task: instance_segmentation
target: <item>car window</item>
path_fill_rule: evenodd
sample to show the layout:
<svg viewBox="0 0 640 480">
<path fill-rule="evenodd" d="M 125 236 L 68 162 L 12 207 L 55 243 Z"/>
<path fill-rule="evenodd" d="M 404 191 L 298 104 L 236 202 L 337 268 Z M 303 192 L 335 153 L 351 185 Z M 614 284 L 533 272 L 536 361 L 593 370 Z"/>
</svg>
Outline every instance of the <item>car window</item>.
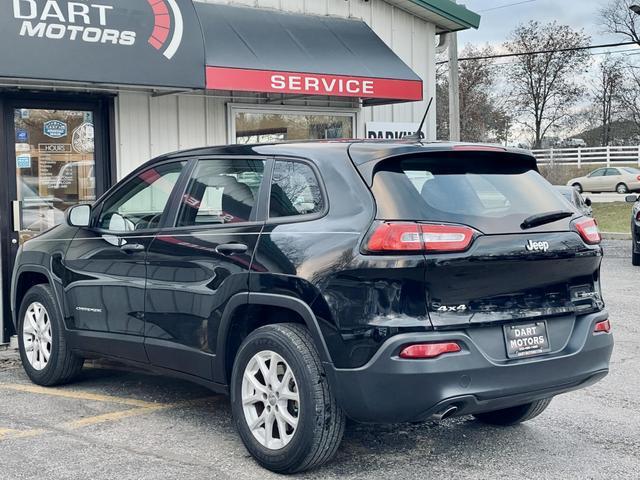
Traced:
<svg viewBox="0 0 640 480">
<path fill-rule="evenodd" d="M 619 169 L 611 168 L 607 168 L 606 171 L 606 176 L 615 176 L 620 175 L 620 172 L 617 170 Z"/>
<path fill-rule="evenodd" d="M 102 211 L 98 220 L 98 228 L 116 232 L 124 232 L 149 229 L 157 227 L 175 185 L 186 162 L 176 162 L 146 169 L 130 180 L 103 203 Z"/>
<path fill-rule="evenodd" d="M 536 214 L 568 209 L 567 202 L 539 173 L 519 164 L 510 165 L 506 162 L 491 158 L 478 162 L 464 156 L 450 157 L 443 153 L 404 159 L 390 159 L 378 165 L 371 190 L 377 202 L 377 218 L 392 221 L 412 220 L 417 221 L 456 223 L 472 226 L 485 233 L 504 233 L 521 230 L 520 225 L 525 218 Z"/>
<path fill-rule="evenodd" d="M 271 188 L 269 214 L 271 218 L 280 217 L 288 217 L 322 212 L 325 206 L 319 182 L 312 168 L 308 165 L 303 163 L 290 161 L 277 161 L 274 168 Z"/>
<path fill-rule="evenodd" d="M 640 175 L 640 169 L 626 167 L 621 169 L 623 170 L 627 173 L 635 175 Z"/>
<path fill-rule="evenodd" d="M 603 169 L 598 169 L 594 171 L 588 175 L 590 178 L 595 177 L 604 176 L 606 169 L 602 168 Z"/>
<path fill-rule="evenodd" d="M 216 225 L 231 223 L 240 223 L 250 221 L 255 208 L 259 190 L 264 175 L 265 161 L 240 159 L 228 160 L 216 159 L 214 160 L 200 160 L 194 172 L 182 200 L 177 225 L 182 226 Z"/>
</svg>

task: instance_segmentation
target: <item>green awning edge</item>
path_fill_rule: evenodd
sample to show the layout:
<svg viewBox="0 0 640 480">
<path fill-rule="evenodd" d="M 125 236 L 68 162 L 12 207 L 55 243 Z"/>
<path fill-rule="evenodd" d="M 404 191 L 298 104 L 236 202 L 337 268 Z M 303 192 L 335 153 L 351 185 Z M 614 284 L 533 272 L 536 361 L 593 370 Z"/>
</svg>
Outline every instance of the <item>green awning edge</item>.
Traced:
<svg viewBox="0 0 640 480">
<path fill-rule="evenodd" d="M 423 8 L 439 15 L 451 21 L 460 25 L 461 29 L 472 28 L 476 29 L 479 28 L 481 16 L 461 5 L 455 3 L 450 0 L 409 0 L 413 3 Z"/>
</svg>

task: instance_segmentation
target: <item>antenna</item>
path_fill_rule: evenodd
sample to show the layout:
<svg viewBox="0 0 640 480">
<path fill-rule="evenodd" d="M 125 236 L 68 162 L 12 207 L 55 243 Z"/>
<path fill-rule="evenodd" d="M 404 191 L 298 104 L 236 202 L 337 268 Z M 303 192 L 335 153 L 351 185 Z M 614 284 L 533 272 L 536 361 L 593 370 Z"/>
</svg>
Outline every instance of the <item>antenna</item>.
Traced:
<svg viewBox="0 0 640 480">
<path fill-rule="evenodd" d="M 425 113 L 418 129 L 415 133 L 408 135 L 402 137 L 403 140 L 411 140 L 418 141 L 422 140 L 421 133 L 425 122 L 431 107 L 432 103 L 435 98 L 431 97 L 429 102 Z"/>
</svg>

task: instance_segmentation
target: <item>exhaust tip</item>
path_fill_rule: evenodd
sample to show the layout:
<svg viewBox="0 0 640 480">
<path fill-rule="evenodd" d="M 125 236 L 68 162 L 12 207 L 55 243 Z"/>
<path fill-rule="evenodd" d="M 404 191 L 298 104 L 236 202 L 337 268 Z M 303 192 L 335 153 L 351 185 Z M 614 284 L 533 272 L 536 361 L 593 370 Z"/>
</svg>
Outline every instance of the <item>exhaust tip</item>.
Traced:
<svg viewBox="0 0 640 480">
<path fill-rule="evenodd" d="M 449 417 L 453 415 L 458 411 L 458 407 L 454 405 L 449 405 L 438 412 L 432 415 L 432 418 L 435 420 L 440 421 Z"/>
</svg>

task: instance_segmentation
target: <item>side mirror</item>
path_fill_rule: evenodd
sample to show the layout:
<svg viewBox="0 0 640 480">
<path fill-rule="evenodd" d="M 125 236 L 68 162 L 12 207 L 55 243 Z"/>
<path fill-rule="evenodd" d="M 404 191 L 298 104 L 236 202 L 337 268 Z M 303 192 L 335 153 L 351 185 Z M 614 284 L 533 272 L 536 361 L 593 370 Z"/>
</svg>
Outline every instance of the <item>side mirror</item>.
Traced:
<svg viewBox="0 0 640 480">
<path fill-rule="evenodd" d="M 637 195 L 628 195 L 625 197 L 625 201 L 629 203 L 634 203 L 640 199 L 640 197 Z"/>
<path fill-rule="evenodd" d="M 591 198 L 587 197 L 584 199 L 584 203 L 588 206 L 590 207 L 592 204 Z"/>
<path fill-rule="evenodd" d="M 91 205 L 85 204 L 81 204 L 69 208 L 66 212 L 66 221 L 69 226 L 76 227 L 88 227 L 90 223 L 91 213 Z"/>
</svg>

